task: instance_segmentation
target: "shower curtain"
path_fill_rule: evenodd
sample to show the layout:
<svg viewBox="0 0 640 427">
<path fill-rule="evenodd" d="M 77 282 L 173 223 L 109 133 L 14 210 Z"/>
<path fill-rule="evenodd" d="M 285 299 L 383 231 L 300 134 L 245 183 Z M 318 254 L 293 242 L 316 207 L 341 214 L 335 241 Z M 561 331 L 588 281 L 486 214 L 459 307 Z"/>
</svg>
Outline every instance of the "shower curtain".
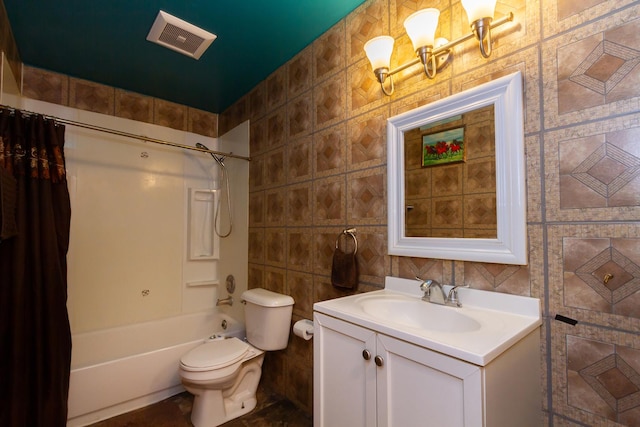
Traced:
<svg viewBox="0 0 640 427">
<path fill-rule="evenodd" d="M 69 241 L 70 203 L 65 174 L 64 149 L 64 127 L 40 115 L 25 113 L 4 108 L 0 112 L 0 169 L 6 179 L 2 179 L 0 229 L 4 230 L 0 242 L 0 425 L 13 427 L 66 426 L 71 351 L 71 335 L 66 305 L 67 293 L 67 277 L 66 255 Z"/>
</svg>

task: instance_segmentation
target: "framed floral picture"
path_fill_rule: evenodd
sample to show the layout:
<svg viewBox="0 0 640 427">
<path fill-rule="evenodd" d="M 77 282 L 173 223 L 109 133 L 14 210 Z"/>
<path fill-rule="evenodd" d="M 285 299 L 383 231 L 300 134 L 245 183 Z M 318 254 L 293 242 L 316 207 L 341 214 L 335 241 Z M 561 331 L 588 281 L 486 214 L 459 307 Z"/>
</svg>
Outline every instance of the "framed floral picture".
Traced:
<svg viewBox="0 0 640 427">
<path fill-rule="evenodd" d="M 464 139 L 464 126 L 429 134 L 423 135 L 422 140 L 422 167 L 428 167 L 451 163 L 464 162 L 466 158 Z"/>
</svg>

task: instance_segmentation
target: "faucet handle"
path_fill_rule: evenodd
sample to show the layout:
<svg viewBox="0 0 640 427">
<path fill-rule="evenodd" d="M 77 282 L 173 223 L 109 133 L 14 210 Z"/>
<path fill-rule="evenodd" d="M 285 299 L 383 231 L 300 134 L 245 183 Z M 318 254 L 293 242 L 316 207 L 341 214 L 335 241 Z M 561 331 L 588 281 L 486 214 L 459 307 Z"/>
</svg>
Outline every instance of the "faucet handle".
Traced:
<svg viewBox="0 0 640 427">
<path fill-rule="evenodd" d="M 462 287 L 464 288 L 468 288 L 471 286 L 469 285 L 454 285 L 450 290 L 447 297 L 447 305 L 459 307 L 463 306 L 462 305 L 460 301 L 459 301 L 457 289 Z"/>
<path fill-rule="evenodd" d="M 426 296 L 430 294 L 430 289 L 431 285 L 435 282 L 434 280 L 430 279 L 425 280 L 417 276 L 416 275 L 416 279 L 421 281 L 420 288 L 421 291 L 425 292 Z"/>
</svg>

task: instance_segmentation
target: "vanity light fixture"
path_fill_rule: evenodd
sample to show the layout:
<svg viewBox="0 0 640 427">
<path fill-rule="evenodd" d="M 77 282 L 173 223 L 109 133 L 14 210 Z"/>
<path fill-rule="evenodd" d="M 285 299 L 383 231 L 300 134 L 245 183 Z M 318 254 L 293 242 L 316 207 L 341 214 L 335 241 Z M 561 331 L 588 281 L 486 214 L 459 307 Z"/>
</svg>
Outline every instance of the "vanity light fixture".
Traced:
<svg viewBox="0 0 640 427">
<path fill-rule="evenodd" d="M 481 55 L 488 59 L 492 52 L 491 29 L 513 20 L 512 12 L 494 22 L 493 18 L 496 0 L 460 0 L 467 14 L 471 29 L 470 33 L 450 42 L 443 38 L 434 39 L 440 13 L 438 9 L 430 8 L 417 11 L 408 17 L 404 22 L 404 26 L 416 53 L 416 58 L 392 70 L 390 68 L 390 60 L 393 49 L 394 39 L 390 36 L 379 36 L 368 41 L 363 47 L 371 65 L 374 73 L 384 94 L 391 96 L 394 91 L 393 75 L 414 65 L 422 63 L 425 74 L 429 79 L 435 78 L 438 72 L 446 62 L 453 47 L 472 38 L 478 39 Z M 384 87 L 387 76 L 390 81 L 390 89 Z"/>
</svg>

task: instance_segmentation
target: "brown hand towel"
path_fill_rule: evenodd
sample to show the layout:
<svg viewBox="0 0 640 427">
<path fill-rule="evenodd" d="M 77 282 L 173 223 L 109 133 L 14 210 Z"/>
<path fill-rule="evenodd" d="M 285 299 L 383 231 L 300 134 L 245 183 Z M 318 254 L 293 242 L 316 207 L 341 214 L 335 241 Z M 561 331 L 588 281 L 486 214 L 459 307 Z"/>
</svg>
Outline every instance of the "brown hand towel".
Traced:
<svg viewBox="0 0 640 427">
<path fill-rule="evenodd" d="M 356 255 L 355 253 L 344 253 L 340 248 L 336 248 L 333 257 L 331 277 L 332 285 L 338 287 L 352 289 L 356 288 L 358 283 L 358 265 Z"/>
<path fill-rule="evenodd" d="M 17 181 L 7 170 L 0 166 L 0 241 L 5 240 L 18 234 L 17 230 L 16 219 Z"/>
</svg>

